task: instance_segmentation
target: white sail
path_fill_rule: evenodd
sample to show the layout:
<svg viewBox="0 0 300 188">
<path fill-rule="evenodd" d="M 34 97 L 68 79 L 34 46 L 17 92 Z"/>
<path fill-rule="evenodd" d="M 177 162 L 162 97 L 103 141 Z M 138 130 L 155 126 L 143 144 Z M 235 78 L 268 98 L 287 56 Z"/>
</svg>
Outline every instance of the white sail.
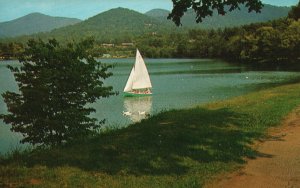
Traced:
<svg viewBox="0 0 300 188">
<path fill-rule="evenodd" d="M 132 69 L 129 77 L 125 87 L 124 90 L 124 92 L 128 92 L 132 90 L 134 75 L 134 68 L 135 70 L 134 66 Z"/>
<path fill-rule="evenodd" d="M 137 50 L 136 55 L 136 59 L 134 67 L 132 69 L 124 90 L 124 92 L 132 91 L 132 89 L 139 89 L 152 88 L 152 86 L 148 72 L 144 61 L 139 51 L 140 50 Z"/>
<path fill-rule="evenodd" d="M 134 76 L 133 84 L 132 88 L 135 89 L 141 89 L 148 88 L 152 88 L 152 86 L 148 72 L 146 66 L 142 57 L 139 51 L 137 49 L 136 58 Z"/>
</svg>

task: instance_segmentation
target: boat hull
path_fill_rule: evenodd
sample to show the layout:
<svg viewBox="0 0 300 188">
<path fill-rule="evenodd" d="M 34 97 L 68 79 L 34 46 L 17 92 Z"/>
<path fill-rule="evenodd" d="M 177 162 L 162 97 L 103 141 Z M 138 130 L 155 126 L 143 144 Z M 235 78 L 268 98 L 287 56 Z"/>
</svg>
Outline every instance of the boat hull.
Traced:
<svg viewBox="0 0 300 188">
<path fill-rule="evenodd" d="M 152 94 L 153 93 L 145 94 L 141 94 L 143 93 L 137 94 L 139 93 L 124 92 L 123 95 L 124 93 L 124 97 L 136 97 L 151 96 Z"/>
</svg>

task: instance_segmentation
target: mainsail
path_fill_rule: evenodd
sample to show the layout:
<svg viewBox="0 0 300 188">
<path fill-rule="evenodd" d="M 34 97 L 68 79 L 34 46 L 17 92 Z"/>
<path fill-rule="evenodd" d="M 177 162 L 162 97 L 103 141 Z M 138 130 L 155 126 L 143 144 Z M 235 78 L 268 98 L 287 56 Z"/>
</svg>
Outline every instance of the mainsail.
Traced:
<svg viewBox="0 0 300 188">
<path fill-rule="evenodd" d="M 136 53 L 136 58 L 135 63 L 132 69 L 124 90 L 124 92 L 129 92 L 133 90 L 143 89 L 152 88 L 152 86 L 148 72 L 144 61 L 138 49 Z"/>
</svg>

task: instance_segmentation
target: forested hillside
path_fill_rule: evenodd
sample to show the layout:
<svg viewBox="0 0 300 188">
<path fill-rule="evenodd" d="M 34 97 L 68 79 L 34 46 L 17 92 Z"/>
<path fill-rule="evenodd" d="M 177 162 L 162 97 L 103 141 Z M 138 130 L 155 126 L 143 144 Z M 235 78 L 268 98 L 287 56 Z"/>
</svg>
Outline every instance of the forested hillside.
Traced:
<svg viewBox="0 0 300 188">
<path fill-rule="evenodd" d="M 300 20 L 285 19 L 284 19 L 263 23 L 253 24 L 240 27 L 215 30 L 205 30 L 197 29 L 191 30 L 186 34 L 173 34 L 162 36 L 157 36 L 150 38 L 144 37 L 140 39 L 138 44 L 146 56 L 151 57 L 183 57 L 206 58 L 219 58 L 228 59 L 241 62 L 266 62 L 270 63 L 285 62 L 295 62 L 300 60 L 300 55 L 299 51 L 300 47 Z M 173 40 L 175 38 L 178 40 Z"/>
<path fill-rule="evenodd" d="M 75 24 L 81 21 L 81 20 L 73 18 L 55 17 L 50 16 L 39 13 L 32 13 L 17 19 L 10 21 L 0 23 L 0 38 L 7 37 L 13 37 L 23 35 L 28 35 L 40 32 L 47 32 L 53 30 L 53 29 L 65 26 Z"/>
<path fill-rule="evenodd" d="M 300 21 L 295 17 L 296 13 L 291 14 L 290 18 L 286 17 L 272 21 L 250 24 L 242 26 L 214 29 L 205 29 L 180 27 L 180 28 L 175 27 L 173 23 L 164 21 L 157 18 L 168 13 L 164 10 L 154 10 L 149 12 L 145 15 L 128 9 L 118 8 L 97 15 L 87 20 L 72 26 L 57 29 L 49 33 L 41 33 L 37 35 L 14 38 L 0 43 L 0 56 L 3 58 L 14 58 L 22 51 L 24 43 L 30 38 L 34 37 L 46 40 L 49 38 L 55 38 L 63 42 L 67 42 L 71 40 L 80 40 L 87 37 L 93 37 L 96 41 L 94 52 L 97 56 L 102 57 L 105 53 L 105 57 L 132 57 L 136 48 L 140 49 L 145 57 L 181 57 L 204 58 L 218 58 L 229 59 L 242 62 L 292 62 L 299 61 L 300 37 Z M 269 14 L 276 14 L 269 11 L 268 15 L 265 12 L 265 19 L 270 18 Z M 257 15 L 249 15 L 249 18 Z M 284 13 L 277 13 L 278 16 Z"/>
<path fill-rule="evenodd" d="M 182 20 L 183 27 L 177 28 L 173 22 L 166 19 L 169 13 L 167 10 L 159 9 L 155 9 L 143 14 L 129 9 L 121 8 L 112 9 L 94 16 L 80 23 L 56 29 L 49 33 L 41 33 L 29 36 L 25 36 L 14 39 L 6 39 L 6 41 L 16 41 L 25 42 L 31 37 L 44 39 L 51 38 L 55 38 L 61 41 L 78 39 L 92 36 L 97 40 L 106 43 L 110 43 L 133 42 L 137 36 L 148 34 L 154 35 L 186 31 L 188 29 L 194 28 L 213 29 L 238 26 L 253 23 L 266 21 L 286 17 L 290 8 L 286 7 L 278 7 L 269 5 L 265 5 L 260 14 L 253 13 L 249 13 L 245 7 L 241 7 L 241 10 L 234 11 L 222 16 L 216 14 L 212 17 L 207 18 L 201 23 L 197 24 L 195 21 L 195 13 L 191 10 L 188 11 Z M 27 22 L 24 22 L 25 30 L 21 24 L 18 24 L 20 29 L 10 33 L 14 36 L 20 34 L 15 32 L 27 32 L 28 35 L 27 27 L 35 31 L 42 26 L 35 26 Z M 47 23 L 50 27 L 52 22 L 47 20 L 39 19 L 35 24 L 41 25 L 40 22 Z M 36 17 L 34 14 L 28 17 Z M 45 31 L 44 27 L 44 30 L 40 29 L 39 31 Z"/>
<path fill-rule="evenodd" d="M 75 39 L 92 36 L 98 40 L 107 43 L 129 42 L 133 40 L 135 36 L 139 36 L 145 34 L 158 34 L 170 32 L 172 28 L 176 30 L 176 27 L 170 24 L 163 24 L 158 20 L 145 15 L 135 11 L 123 8 L 116 8 L 99 14 L 84 21 L 80 23 L 75 25 L 57 29 L 48 34 L 43 35 L 40 37 L 54 37 L 60 39 Z"/>
<path fill-rule="evenodd" d="M 279 7 L 265 4 L 260 13 L 253 13 L 255 12 L 248 13 L 248 8 L 241 6 L 240 10 L 236 10 L 232 12 L 229 12 L 225 15 L 218 15 L 215 11 L 212 17 L 208 17 L 204 19 L 202 23 L 198 24 L 195 21 L 196 15 L 193 10 L 188 10 L 186 14 L 182 18 L 182 26 L 190 28 L 214 29 L 219 28 L 231 27 L 244 25 L 252 23 L 263 22 L 285 17 L 287 16 L 289 11 L 290 11 L 290 7 Z M 146 15 L 150 16 L 159 20 L 162 20 L 166 22 L 172 22 L 166 18 L 168 17 L 169 11 L 161 9 L 155 9 L 146 13 Z"/>
</svg>

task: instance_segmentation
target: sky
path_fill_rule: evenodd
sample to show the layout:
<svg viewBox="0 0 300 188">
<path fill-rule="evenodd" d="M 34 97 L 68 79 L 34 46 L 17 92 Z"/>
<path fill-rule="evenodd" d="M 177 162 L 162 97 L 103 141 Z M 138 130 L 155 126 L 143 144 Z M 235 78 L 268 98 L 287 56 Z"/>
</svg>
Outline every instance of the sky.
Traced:
<svg viewBox="0 0 300 188">
<path fill-rule="evenodd" d="M 0 22 L 9 21 L 21 17 L 30 13 L 37 12 L 52 16 L 56 16 L 78 18 L 83 20 L 107 10 L 114 8 L 120 7 L 129 8 L 137 11 L 143 13 L 155 8 L 160 8 L 170 10 L 172 9 L 172 0 L 0 0 Z M 275 5 L 280 6 L 289 6 L 296 5 L 300 0 L 262 0 L 263 3 Z"/>
</svg>

